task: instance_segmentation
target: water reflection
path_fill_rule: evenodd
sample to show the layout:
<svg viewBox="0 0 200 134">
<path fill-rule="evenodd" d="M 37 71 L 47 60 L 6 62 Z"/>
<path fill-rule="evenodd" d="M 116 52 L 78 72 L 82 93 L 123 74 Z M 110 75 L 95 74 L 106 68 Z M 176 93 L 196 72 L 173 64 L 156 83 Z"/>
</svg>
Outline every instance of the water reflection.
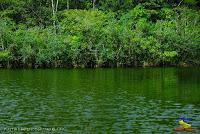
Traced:
<svg viewBox="0 0 200 134">
<path fill-rule="evenodd" d="M 121 133 L 167 133 L 171 133 L 173 128 L 178 125 L 176 118 L 181 116 L 185 116 L 195 119 L 190 122 L 194 127 L 199 127 L 200 121 L 200 108 L 199 75 L 199 69 L 156 68 L 150 68 L 144 69 L 139 68 L 135 69 L 96 69 L 66 70 L 62 69 L 54 70 L 0 70 L 0 116 L 1 128 L 6 127 L 64 127 L 64 131 L 58 133 L 72 132 L 77 133 Z"/>
</svg>

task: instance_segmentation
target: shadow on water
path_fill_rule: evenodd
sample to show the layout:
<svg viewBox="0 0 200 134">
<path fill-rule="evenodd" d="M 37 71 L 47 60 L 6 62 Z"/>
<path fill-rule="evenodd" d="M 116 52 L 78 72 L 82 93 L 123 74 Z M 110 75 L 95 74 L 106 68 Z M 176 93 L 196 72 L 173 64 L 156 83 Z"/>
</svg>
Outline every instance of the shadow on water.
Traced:
<svg viewBox="0 0 200 134">
<path fill-rule="evenodd" d="M 200 123 L 200 91 L 200 70 L 197 68 L 137 68 L 132 69 L 73 69 L 67 70 L 63 69 L 29 70 L 0 70 L 0 121 L 1 123 L 0 128 L 7 127 L 62 127 L 65 129 L 59 133 L 73 132 L 77 133 L 90 132 L 102 133 L 106 132 L 115 133 L 119 132 L 128 133 L 133 132 L 138 133 L 161 132 L 166 132 L 171 133 L 173 128 L 178 127 L 177 118 L 183 115 L 194 119 L 190 122 L 194 127 L 198 127 Z"/>
</svg>

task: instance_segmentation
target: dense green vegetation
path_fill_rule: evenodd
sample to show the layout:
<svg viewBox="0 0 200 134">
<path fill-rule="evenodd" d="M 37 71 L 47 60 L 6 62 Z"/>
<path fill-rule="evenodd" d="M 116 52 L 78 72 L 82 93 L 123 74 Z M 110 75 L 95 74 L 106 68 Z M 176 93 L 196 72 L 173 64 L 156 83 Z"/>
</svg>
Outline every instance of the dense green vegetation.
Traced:
<svg viewBox="0 0 200 134">
<path fill-rule="evenodd" d="M 200 66 L 200 13 L 199 8 L 200 2 L 193 0 L 140 0 L 63 0 L 6 0 L 0 2 L 0 67 L 31 67 L 35 68 L 40 67 L 112 67 L 135 66 L 164 66 L 179 65 L 184 66 L 189 65 Z"/>
</svg>

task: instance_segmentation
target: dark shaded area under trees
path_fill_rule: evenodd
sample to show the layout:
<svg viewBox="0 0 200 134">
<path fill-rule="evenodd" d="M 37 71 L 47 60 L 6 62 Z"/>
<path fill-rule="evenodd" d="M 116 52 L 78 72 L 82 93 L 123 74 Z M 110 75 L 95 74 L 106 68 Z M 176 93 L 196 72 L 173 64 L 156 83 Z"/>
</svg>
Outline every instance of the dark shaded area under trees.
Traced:
<svg viewBox="0 0 200 134">
<path fill-rule="evenodd" d="M 123 67 L 146 66 L 200 66 L 200 13 L 199 9 L 200 5 L 200 0 L 4 0 L 0 0 L 0 67 L 10 68 L 21 67 L 30 67 L 34 68 L 43 67 Z"/>
</svg>

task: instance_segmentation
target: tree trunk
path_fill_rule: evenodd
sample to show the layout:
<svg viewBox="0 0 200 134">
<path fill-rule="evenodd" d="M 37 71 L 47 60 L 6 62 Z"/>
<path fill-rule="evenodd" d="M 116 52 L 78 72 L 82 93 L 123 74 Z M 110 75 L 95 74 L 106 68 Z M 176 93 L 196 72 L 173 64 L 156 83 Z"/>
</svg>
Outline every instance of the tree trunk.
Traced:
<svg viewBox="0 0 200 134">
<path fill-rule="evenodd" d="M 53 22 L 53 25 L 56 30 L 56 26 L 57 14 L 56 16 L 58 5 L 58 0 L 56 0 L 56 4 L 54 4 L 54 0 L 51 0 L 52 6 Z"/>
<path fill-rule="evenodd" d="M 69 9 L 69 0 L 67 0 L 67 9 Z"/>
<path fill-rule="evenodd" d="M 55 10 L 57 14 L 58 3 L 58 0 L 56 2 L 56 7 Z"/>
<path fill-rule="evenodd" d="M 93 9 L 95 9 L 95 4 L 96 0 L 93 0 Z"/>
<path fill-rule="evenodd" d="M 54 2 L 55 1 L 51 0 L 52 5 L 52 9 L 53 21 L 53 25 L 55 29 L 55 13 Z"/>
<path fill-rule="evenodd" d="M 181 0 L 178 5 L 179 7 L 181 4 L 184 0 Z"/>
<path fill-rule="evenodd" d="M 2 37 L 2 34 L 0 34 L 1 42 L 1 49 L 4 50 L 4 45 Z"/>
</svg>

